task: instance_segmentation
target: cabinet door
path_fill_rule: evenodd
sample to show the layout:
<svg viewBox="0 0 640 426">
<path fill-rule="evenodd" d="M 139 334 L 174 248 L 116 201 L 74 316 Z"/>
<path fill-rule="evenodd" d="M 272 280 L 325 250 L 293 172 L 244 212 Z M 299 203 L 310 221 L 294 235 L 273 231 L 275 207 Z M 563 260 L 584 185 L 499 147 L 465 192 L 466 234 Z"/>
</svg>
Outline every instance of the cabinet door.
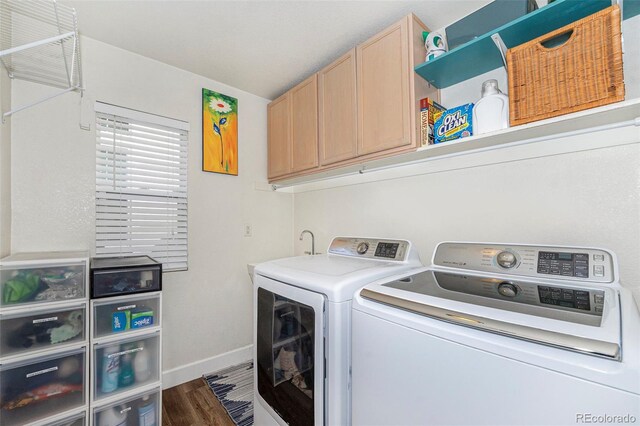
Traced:
<svg viewBox="0 0 640 426">
<path fill-rule="evenodd" d="M 408 52 L 407 20 L 406 18 L 357 47 L 358 107 L 358 154 L 362 155 L 381 151 L 411 144 L 409 117 L 410 100 L 408 87 L 410 74 Z"/>
<path fill-rule="evenodd" d="M 356 86 L 356 51 L 352 50 L 318 73 L 319 95 L 319 133 L 320 165 L 326 165 L 353 158 L 357 156 L 357 109 Z"/>
<path fill-rule="evenodd" d="M 284 175 L 291 172 L 291 154 L 290 123 L 290 104 L 288 93 L 275 100 L 268 105 L 268 177 L 271 178 Z"/>
<path fill-rule="evenodd" d="M 290 91 L 291 115 L 292 172 L 296 172 L 306 170 L 318 166 L 318 105 L 317 74 L 314 75 L 297 86 Z"/>
</svg>

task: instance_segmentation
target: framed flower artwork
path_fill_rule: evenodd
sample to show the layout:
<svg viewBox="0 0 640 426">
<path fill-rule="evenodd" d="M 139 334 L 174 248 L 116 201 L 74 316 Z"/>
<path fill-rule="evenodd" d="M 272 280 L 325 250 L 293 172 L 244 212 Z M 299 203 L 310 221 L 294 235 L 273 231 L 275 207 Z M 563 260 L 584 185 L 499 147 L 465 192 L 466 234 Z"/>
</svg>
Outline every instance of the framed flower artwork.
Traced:
<svg viewBox="0 0 640 426">
<path fill-rule="evenodd" d="M 238 99 L 203 88 L 202 93 L 203 115 L 203 126 L 202 130 L 203 138 L 202 145 L 203 171 L 234 175 L 238 176 Z"/>
</svg>

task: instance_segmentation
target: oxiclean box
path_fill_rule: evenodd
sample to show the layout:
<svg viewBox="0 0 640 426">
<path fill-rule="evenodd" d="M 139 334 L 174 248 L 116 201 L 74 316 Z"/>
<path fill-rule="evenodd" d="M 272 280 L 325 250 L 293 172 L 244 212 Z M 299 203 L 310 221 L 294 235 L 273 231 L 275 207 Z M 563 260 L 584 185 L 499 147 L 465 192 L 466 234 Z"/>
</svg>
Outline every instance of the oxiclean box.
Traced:
<svg viewBox="0 0 640 426">
<path fill-rule="evenodd" d="M 470 136 L 473 134 L 473 126 L 472 115 L 474 104 L 470 103 L 449 109 L 442 113 L 436 116 L 436 121 L 434 125 L 435 139 L 436 144 Z"/>
</svg>

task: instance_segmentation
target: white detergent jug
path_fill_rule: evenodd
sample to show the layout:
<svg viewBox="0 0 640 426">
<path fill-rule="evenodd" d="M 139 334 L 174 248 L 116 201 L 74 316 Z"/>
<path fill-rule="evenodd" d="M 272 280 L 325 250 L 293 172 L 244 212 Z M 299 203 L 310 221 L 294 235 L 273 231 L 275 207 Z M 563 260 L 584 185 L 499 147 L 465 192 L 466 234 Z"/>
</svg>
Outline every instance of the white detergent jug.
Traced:
<svg viewBox="0 0 640 426">
<path fill-rule="evenodd" d="M 131 410 L 130 407 L 116 406 L 115 407 L 106 409 L 100 413 L 98 417 L 97 426 L 127 426 L 127 409 Z"/>
<path fill-rule="evenodd" d="M 151 361 L 150 357 L 149 352 L 145 347 L 143 342 L 139 342 L 139 348 L 141 348 L 141 351 L 136 353 L 135 357 L 133 361 L 133 366 L 135 377 L 136 382 L 140 383 L 148 381 L 151 377 L 152 372 L 151 367 Z"/>
<path fill-rule="evenodd" d="M 476 103 L 473 109 L 473 131 L 474 135 L 491 132 L 509 127 L 509 101 L 508 96 L 504 94 L 499 90 L 497 80 L 491 79 L 483 82 L 481 99 Z"/>
</svg>

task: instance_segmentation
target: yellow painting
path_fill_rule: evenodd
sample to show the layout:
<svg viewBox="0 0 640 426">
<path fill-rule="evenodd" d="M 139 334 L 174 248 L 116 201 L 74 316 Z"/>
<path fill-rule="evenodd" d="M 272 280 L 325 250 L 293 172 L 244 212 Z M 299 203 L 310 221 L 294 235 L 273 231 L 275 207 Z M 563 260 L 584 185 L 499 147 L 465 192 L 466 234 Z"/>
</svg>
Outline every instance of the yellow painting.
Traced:
<svg viewBox="0 0 640 426">
<path fill-rule="evenodd" d="M 202 92 L 203 112 L 203 171 L 234 175 L 238 176 L 238 99 L 203 88 Z"/>
</svg>

